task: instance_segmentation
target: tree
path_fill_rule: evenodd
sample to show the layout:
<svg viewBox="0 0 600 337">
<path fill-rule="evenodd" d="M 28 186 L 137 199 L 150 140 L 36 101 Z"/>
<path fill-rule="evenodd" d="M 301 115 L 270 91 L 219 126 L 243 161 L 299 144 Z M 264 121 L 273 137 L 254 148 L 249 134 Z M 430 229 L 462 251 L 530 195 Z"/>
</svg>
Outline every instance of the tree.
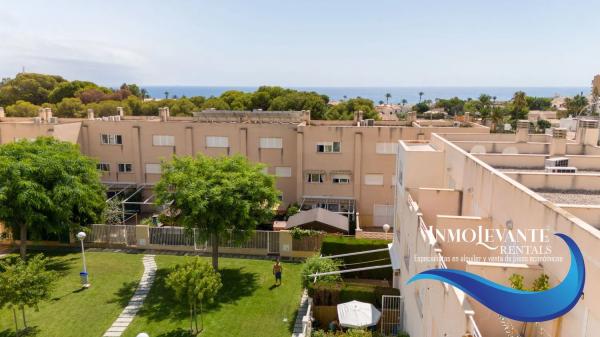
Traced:
<svg viewBox="0 0 600 337">
<path fill-rule="evenodd" d="M 26 331 L 28 329 L 25 311 L 26 307 L 37 309 L 40 301 L 49 299 L 56 279 L 56 273 L 51 271 L 47 270 L 48 261 L 42 254 L 38 254 L 27 261 L 20 259 L 12 259 L 11 264 L 7 258 L 0 263 L 0 267 L 3 271 L 0 275 L 0 294 L 3 303 L 7 304 L 9 308 L 21 310 L 22 322 Z M 14 316 L 16 329 L 18 330 L 18 325 L 15 312 Z"/>
<path fill-rule="evenodd" d="M 140 88 L 140 93 L 141 97 L 139 97 L 143 100 L 149 97 L 148 92 L 148 90 L 144 88 L 142 88 L 141 90 Z"/>
<path fill-rule="evenodd" d="M 202 316 L 202 311 L 203 303 L 212 303 L 216 295 L 222 286 L 221 278 L 220 274 L 211 268 L 210 264 L 203 262 L 198 256 L 184 265 L 177 265 L 168 275 L 166 281 L 166 285 L 173 290 L 177 299 L 181 302 L 186 304 L 190 312 L 190 331 L 194 336 L 203 330 L 202 317 L 201 320 L 201 326 L 199 330 L 198 325 L 198 313 Z M 200 309 L 198 312 L 198 305 Z"/>
<path fill-rule="evenodd" d="M 588 106 L 589 103 L 586 97 L 581 93 L 571 98 L 570 97 L 565 99 L 565 103 L 567 110 L 567 114 L 574 116 L 576 116 L 582 113 L 584 109 Z"/>
<path fill-rule="evenodd" d="M 242 241 L 248 238 L 257 225 L 269 222 L 273 215 L 273 208 L 278 202 L 278 192 L 275 188 L 275 181 L 273 176 L 263 173 L 264 164 L 252 164 L 242 156 L 212 158 L 199 154 L 195 157 L 175 157 L 169 162 L 163 162 L 161 179 L 155 187 L 157 201 L 161 204 L 171 203 L 171 214 L 178 214 L 179 221 L 187 229 L 197 228 L 201 240 L 211 240 L 213 269 L 218 270 L 218 258 L 219 238 L 226 233 L 231 233 L 237 240 Z"/>
<path fill-rule="evenodd" d="M 20 100 L 14 104 L 6 107 L 6 112 L 7 116 L 14 117 L 33 117 L 38 116 L 38 114 L 40 107 L 29 102 Z"/>
<path fill-rule="evenodd" d="M 56 105 L 56 117 L 84 117 L 86 109 L 84 105 L 79 98 L 65 98 Z"/>
<path fill-rule="evenodd" d="M 63 99 L 76 97 L 79 92 L 88 89 L 94 89 L 99 87 L 95 84 L 87 81 L 72 81 L 70 82 L 66 81 L 60 83 L 49 93 L 48 98 L 49 103 L 60 103 Z"/>
<path fill-rule="evenodd" d="M 527 96 L 526 99 L 527 105 L 529 110 L 549 110 L 551 107 L 552 98 Z"/>
<path fill-rule="evenodd" d="M 429 111 L 429 107 L 427 103 L 423 102 L 419 102 L 413 106 L 413 110 L 417 112 L 418 113 L 423 113 Z"/>
<path fill-rule="evenodd" d="M 123 225 L 123 216 L 122 199 L 114 197 L 106 201 L 106 206 L 103 211 L 101 217 L 104 224 L 111 225 Z"/>
<path fill-rule="evenodd" d="M 522 91 L 517 91 L 513 96 L 512 102 L 509 106 L 510 115 L 512 121 L 517 121 L 526 118 L 527 114 L 529 111 L 526 98 L 526 93 Z"/>
<path fill-rule="evenodd" d="M 551 123 L 547 120 L 541 119 L 536 122 L 537 126 L 538 130 L 539 130 L 543 133 L 544 133 L 546 129 L 551 127 Z"/>
<path fill-rule="evenodd" d="M 401 102 L 402 106 L 402 110 L 404 110 L 404 106 L 409 102 L 405 99 L 402 99 Z"/>
<path fill-rule="evenodd" d="M 422 98 L 423 94 L 424 96 L 424 91 L 423 93 L 422 91 L 418 93 L 419 97 L 419 104 L 421 102 Z"/>
<path fill-rule="evenodd" d="M 443 108 L 449 115 L 454 116 L 460 114 L 464 112 L 465 101 L 462 100 L 457 97 L 454 97 L 450 99 L 441 99 L 436 103 L 436 107 L 441 108 Z"/>
<path fill-rule="evenodd" d="M 47 137 L 41 137 L 33 141 L 24 140 L 6 144 L 0 146 L 0 220 L 12 230 L 13 234 L 19 233 L 21 258 L 26 259 L 27 238 L 38 238 L 45 233 L 60 233 L 98 221 L 105 206 L 105 187 L 101 184 L 95 161 L 81 154 L 77 145 Z"/>
<path fill-rule="evenodd" d="M 492 122 L 492 131 L 496 132 L 499 125 L 501 125 L 504 123 L 505 117 L 507 113 L 506 109 L 502 107 L 493 107 L 491 110 L 490 118 Z"/>
<path fill-rule="evenodd" d="M 389 104 L 389 100 L 392 96 L 391 93 L 386 93 L 385 96 L 386 100 L 386 104 Z"/>
<path fill-rule="evenodd" d="M 193 111 L 198 110 L 198 106 L 197 108 L 189 99 L 185 98 L 181 98 L 174 102 L 174 104 L 170 107 L 170 111 L 173 116 L 191 116 Z"/>
<path fill-rule="evenodd" d="M 21 100 L 29 102 L 36 105 L 40 105 L 48 101 L 48 95 L 58 84 L 65 81 L 62 77 L 58 76 L 32 73 L 19 73 L 12 79 L 4 81 L 0 87 L 0 105 L 9 105 Z"/>
<path fill-rule="evenodd" d="M 215 97 L 210 97 L 212 98 L 207 99 L 202 106 L 202 109 L 209 109 L 224 110 L 228 110 L 231 108 L 230 107 L 223 99 Z"/>
<path fill-rule="evenodd" d="M 169 99 L 169 92 L 167 91 L 164 92 L 165 98 L 165 99 Z"/>
</svg>

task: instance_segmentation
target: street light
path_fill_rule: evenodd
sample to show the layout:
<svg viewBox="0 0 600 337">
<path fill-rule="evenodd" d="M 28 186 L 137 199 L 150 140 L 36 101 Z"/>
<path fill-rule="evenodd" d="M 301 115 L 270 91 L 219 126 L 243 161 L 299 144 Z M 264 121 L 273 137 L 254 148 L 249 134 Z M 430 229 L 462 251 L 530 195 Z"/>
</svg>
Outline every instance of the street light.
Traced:
<svg viewBox="0 0 600 337">
<path fill-rule="evenodd" d="M 88 278 L 85 255 L 84 246 L 84 241 L 86 237 L 86 233 L 82 231 L 82 232 L 77 233 L 76 237 L 80 240 L 81 244 L 82 254 L 83 266 L 83 270 L 80 274 L 82 285 L 85 288 L 89 288 L 90 286 Z"/>
<path fill-rule="evenodd" d="M 386 223 L 386 224 L 383 225 L 383 229 L 385 233 L 385 238 L 387 241 L 387 234 L 390 229 L 390 225 Z"/>
</svg>

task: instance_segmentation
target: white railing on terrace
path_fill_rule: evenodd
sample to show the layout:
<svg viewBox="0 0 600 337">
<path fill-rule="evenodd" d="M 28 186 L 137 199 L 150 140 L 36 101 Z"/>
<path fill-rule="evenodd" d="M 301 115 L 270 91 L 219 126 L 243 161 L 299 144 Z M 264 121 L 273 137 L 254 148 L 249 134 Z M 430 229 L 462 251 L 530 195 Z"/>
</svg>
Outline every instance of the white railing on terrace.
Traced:
<svg viewBox="0 0 600 337">
<path fill-rule="evenodd" d="M 473 335 L 475 337 L 483 337 L 474 319 L 473 315 L 469 315 L 469 327 L 471 331 L 470 331 Z"/>
</svg>

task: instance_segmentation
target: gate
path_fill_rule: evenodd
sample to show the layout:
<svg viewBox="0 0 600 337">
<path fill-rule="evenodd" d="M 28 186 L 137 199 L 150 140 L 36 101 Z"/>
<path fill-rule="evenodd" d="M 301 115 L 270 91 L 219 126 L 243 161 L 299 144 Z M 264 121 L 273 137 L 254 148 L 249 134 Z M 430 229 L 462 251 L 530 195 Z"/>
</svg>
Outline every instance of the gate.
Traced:
<svg viewBox="0 0 600 337">
<path fill-rule="evenodd" d="M 404 305 L 402 296 L 384 295 L 382 297 L 382 314 L 380 322 L 381 334 L 385 336 L 395 336 L 402 332 L 404 328 L 403 325 L 403 309 Z"/>
<path fill-rule="evenodd" d="M 268 234 L 267 247 L 268 254 L 278 255 L 280 253 L 279 250 L 279 232 L 271 231 L 270 231 L 266 233 Z"/>
</svg>

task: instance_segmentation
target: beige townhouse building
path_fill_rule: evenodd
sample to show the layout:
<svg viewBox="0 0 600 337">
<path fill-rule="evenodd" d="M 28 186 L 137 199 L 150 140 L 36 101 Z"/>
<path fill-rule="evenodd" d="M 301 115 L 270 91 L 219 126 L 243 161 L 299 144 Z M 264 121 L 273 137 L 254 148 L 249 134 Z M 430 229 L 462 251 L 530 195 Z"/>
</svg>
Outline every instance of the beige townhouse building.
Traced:
<svg viewBox="0 0 600 337">
<path fill-rule="evenodd" d="M 320 207 L 354 218 L 359 214 L 361 227 L 378 226 L 393 222 L 393 206 L 395 182 L 395 156 L 399 140 L 426 140 L 435 132 L 486 133 L 490 129 L 471 122 L 463 122 L 418 120 L 413 112 L 406 121 L 384 121 L 362 120 L 358 113 L 354 121 L 325 121 L 311 120 L 309 111 L 276 112 L 268 111 L 221 111 L 209 110 L 195 113 L 194 117 L 171 117 L 167 108 L 162 108 L 159 116 L 140 117 L 123 116 L 121 109 L 115 116 L 98 118 L 90 110 L 86 119 L 53 118 L 51 110 L 44 108 L 36 118 L 7 118 L 0 111 L 0 143 L 40 136 L 51 136 L 79 144 L 82 153 L 97 159 L 103 182 L 116 190 L 125 186 L 142 189 L 140 193 L 142 202 L 151 198 L 152 187 L 160 178 L 160 164 L 162 160 L 168 160 L 174 155 L 193 155 L 200 153 L 212 156 L 241 154 L 252 161 L 266 164 L 268 173 L 276 176 L 277 187 L 281 192 L 281 209 L 295 202 L 305 208 Z"/>
</svg>

